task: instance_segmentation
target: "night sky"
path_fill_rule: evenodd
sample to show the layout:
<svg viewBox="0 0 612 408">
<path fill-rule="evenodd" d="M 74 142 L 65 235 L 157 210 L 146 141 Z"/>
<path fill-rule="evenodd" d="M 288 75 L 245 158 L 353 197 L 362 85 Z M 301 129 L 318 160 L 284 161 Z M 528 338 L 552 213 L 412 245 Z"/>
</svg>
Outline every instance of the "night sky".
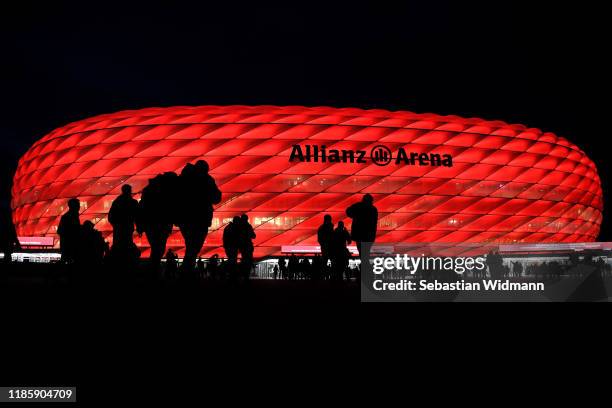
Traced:
<svg viewBox="0 0 612 408">
<path fill-rule="evenodd" d="M 348 3 L 285 2 L 283 7 L 251 2 L 249 7 L 232 1 L 213 8 L 204 2 L 137 3 L 125 1 L 92 4 L 59 2 L 44 4 L 21 2 L 17 9 L 0 6 L 1 87 L 0 132 L 0 210 L 9 211 L 10 185 L 17 159 L 38 139 L 56 127 L 93 115 L 154 106 L 220 104 L 265 104 L 377 108 L 479 117 L 523 124 L 562 135 L 581 147 L 597 164 L 607 199 L 610 172 L 608 112 L 604 110 L 610 86 L 610 77 L 607 13 L 580 1 L 580 7 L 543 2 L 520 5 L 516 2 L 404 1 L 401 7 L 394 2 Z M 612 240 L 609 211 L 605 211 L 600 241 Z"/>
</svg>

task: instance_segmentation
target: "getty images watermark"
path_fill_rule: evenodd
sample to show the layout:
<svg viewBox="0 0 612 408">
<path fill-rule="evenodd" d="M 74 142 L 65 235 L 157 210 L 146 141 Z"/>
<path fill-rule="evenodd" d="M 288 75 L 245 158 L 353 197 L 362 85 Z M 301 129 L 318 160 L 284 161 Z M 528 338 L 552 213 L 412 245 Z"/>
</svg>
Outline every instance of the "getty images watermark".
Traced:
<svg viewBox="0 0 612 408">
<path fill-rule="evenodd" d="M 483 279 L 479 282 L 471 282 L 464 280 L 449 282 L 436 279 L 432 281 L 425 279 L 414 281 L 405 278 L 392 281 L 385 281 L 382 275 L 387 271 L 404 271 L 414 276 L 418 271 L 431 272 L 431 276 L 446 272 L 453 273 L 460 277 L 467 273 L 473 276 L 486 273 L 487 266 L 485 257 L 438 257 L 424 256 L 416 257 L 398 254 L 394 257 L 373 257 L 372 272 L 378 276 L 373 283 L 373 289 L 378 291 L 391 290 L 481 290 L 544 290 L 544 284 L 540 282 L 513 282 L 509 280 L 495 279 Z"/>
<path fill-rule="evenodd" d="M 559 292 L 564 276 L 551 276 L 534 273 L 543 259 L 501 252 L 498 246 L 492 246 L 461 244 L 373 244 L 367 263 L 361 267 L 361 299 L 366 302 L 377 301 L 422 301 L 440 300 L 444 301 L 465 300 L 540 301 L 563 300 L 564 295 Z M 576 289 L 579 283 L 565 280 L 564 288 Z M 549 265 L 553 262 L 563 262 L 562 257 L 544 264 Z"/>
</svg>

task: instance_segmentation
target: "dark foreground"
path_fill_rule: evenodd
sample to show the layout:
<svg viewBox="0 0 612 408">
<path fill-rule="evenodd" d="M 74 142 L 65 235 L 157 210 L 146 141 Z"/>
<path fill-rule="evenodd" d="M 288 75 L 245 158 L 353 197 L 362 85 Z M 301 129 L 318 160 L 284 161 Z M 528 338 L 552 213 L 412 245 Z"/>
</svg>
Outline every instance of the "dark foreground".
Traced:
<svg viewBox="0 0 612 408">
<path fill-rule="evenodd" d="M 244 367 L 233 366 L 231 358 L 242 352 L 259 357 L 275 356 L 279 347 L 293 345 L 317 327 L 327 332 L 333 328 L 341 331 L 357 322 L 360 316 L 359 288 L 355 282 L 256 280 L 232 282 L 225 280 L 150 280 L 113 270 L 102 271 L 102 275 L 70 280 L 56 265 L 32 264 L 15 264 L 10 266 L 0 265 L 0 318 L 5 322 L 3 370 L 10 375 L 10 384 L 37 384 L 76 385 L 79 401 L 117 400 L 116 394 L 139 395 L 131 385 L 143 376 L 135 376 L 125 366 L 136 367 L 147 372 L 154 372 L 167 363 L 194 364 L 190 370 L 168 369 L 155 378 L 166 383 L 180 374 L 194 376 L 204 373 L 216 376 L 221 374 L 210 366 L 212 359 L 224 360 L 224 366 L 235 371 L 221 377 L 230 383 L 235 376 L 244 374 Z M 116 384 L 117 377 L 131 386 L 117 390 L 104 384 Z M 309 345 L 327 344 L 327 335 L 322 335 Z M 157 396 L 157 391 L 148 386 L 143 392 Z M 268 361 L 261 361 L 254 368 L 265 367 Z M 300 353 L 300 346 L 291 351 Z"/>
</svg>

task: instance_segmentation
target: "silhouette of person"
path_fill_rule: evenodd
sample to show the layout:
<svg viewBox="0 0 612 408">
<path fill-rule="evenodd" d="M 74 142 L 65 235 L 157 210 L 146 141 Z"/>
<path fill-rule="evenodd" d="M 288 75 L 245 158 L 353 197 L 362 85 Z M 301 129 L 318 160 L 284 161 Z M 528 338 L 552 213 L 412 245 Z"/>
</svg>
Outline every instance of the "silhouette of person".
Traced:
<svg viewBox="0 0 612 408">
<path fill-rule="evenodd" d="M 281 256 L 279 259 L 279 271 L 280 279 L 284 279 L 284 280 L 288 279 L 287 261 L 286 258 Z"/>
<path fill-rule="evenodd" d="M 12 262 L 12 255 L 15 249 L 20 249 L 21 247 L 16 231 L 15 227 L 11 218 L 9 211 L 2 211 L 3 218 L 3 222 L 0 226 L 0 251 L 4 252 L 4 257 L 3 262 L 8 263 Z"/>
<path fill-rule="evenodd" d="M 167 253 L 166 254 L 166 275 L 167 279 L 173 279 L 176 277 L 176 273 L 178 268 L 177 262 L 178 258 L 177 256 L 172 249 L 168 249 Z"/>
<path fill-rule="evenodd" d="M 300 262 L 300 279 L 309 279 L 310 277 L 310 266 L 311 266 L 309 261 L 307 258 L 303 257 Z"/>
<path fill-rule="evenodd" d="M 333 233 L 332 240 L 332 267 L 335 279 L 342 280 L 346 269 L 348 267 L 348 263 L 350 256 L 347 245 L 351 243 L 351 236 L 344 226 L 344 222 L 339 221 L 336 228 Z"/>
<path fill-rule="evenodd" d="M 172 172 L 167 172 L 150 179 L 148 184 L 143 190 L 138 208 L 137 219 L 137 229 L 139 234 L 145 233 L 151 248 L 150 259 L 153 269 L 159 269 L 161 259 L 165 251 L 168 238 L 172 231 L 173 221 L 176 212 L 174 202 L 176 196 L 178 185 L 178 177 L 176 173 Z"/>
<path fill-rule="evenodd" d="M 369 194 L 365 194 L 361 202 L 356 203 L 347 208 L 346 213 L 352 220 L 351 237 L 356 243 L 360 258 L 362 267 L 362 272 L 366 272 L 367 276 L 371 277 L 371 269 L 369 260 L 371 248 L 374 242 L 376 237 L 378 218 L 378 210 L 373 204 L 373 197 Z"/>
<path fill-rule="evenodd" d="M 185 199 L 182 203 L 178 221 L 178 225 L 185 242 L 185 255 L 183 261 L 183 266 L 186 271 L 192 270 L 196 257 L 202 248 L 210 226 L 212 222 L 213 206 L 221 201 L 221 193 L 216 184 L 214 179 L 210 176 L 208 163 L 203 160 L 198 160 L 195 165 L 191 164 L 186 165 L 180 175 L 182 194 Z"/>
<path fill-rule="evenodd" d="M 299 260 L 295 254 L 291 254 L 288 261 L 287 276 L 288 280 L 293 280 L 295 277 L 299 268 Z"/>
<path fill-rule="evenodd" d="M 238 249 L 242 257 L 241 268 L 245 279 L 248 279 L 253 265 L 253 260 L 254 246 L 252 240 L 256 238 L 256 235 L 252 226 L 249 222 L 247 214 L 242 214 L 240 218 L 239 238 L 238 241 L 239 245 Z"/>
<path fill-rule="evenodd" d="M 208 263 L 207 270 L 209 277 L 213 280 L 217 279 L 219 270 L 219 258 L 218 254 L 214 254 L 210 259 Z"/>
<path fill-rule="evenodd" d="M 317 235 L 319 246 L 320 244 L 322 258 L 321 261 L 321 266 L 326 269 L 328 261 L 330 258 L 330 254 L 333 234 L 334 232 L 334 227 L 331 215 L 327 214 L 324 217 L 324 221 L 322 225 L 318 228 Z"/>
<path fill-rule="evenodd" d="M 491 278 L 496 279 L 503 277 L 504 272 L 503 263 L 503 259 L 499 252 L 492 249 L 489 254 L 487 254 L 485 262 L 488 266 L 489 271 Z"/>
<path fill-rule="evenodd" d="M 201 257 L 199 257 L 196 263 L 196 268 L 198 272 L 198 275 L 199 279 L 204 279 L 205 277 L 205 271 L 206 273 L 204 262 Z"/>
<path fill-rule="evenodd" d="M 512 263 L 513 267 L 513 273 L 515 277 L 521 277 L 523 271 L 523 267 L 521 262 L 516 261 Z"/>
<path fill-rule="evenodd" d="M 94 224 L 90 220 L 84 221 L 80 229 L 80 234 L 78 244 L 78 248 L 76 260 L 78 264 L 94 267 L 98 267 L 102 265 L 104 258 L 106 248 L 106 244 L 101 232 L 95 229 Z"/>
<path fill-rule="evenodd" d="M 486 255 L 485 260 L 485 262 L 488 268 L 489 273 L 491 277 L 492 278 L 496 278 L 495 263 L 495 257 L 494 250 L 490 250 L 490 252 Z"/>
<path fill-rule="evenodd" d="M 223 245 L 228 261 L 228 267 L 231 277 L 235 272 L 237 262 L 239 241 L 240 229 L 240 225 L 241 221 L 239 216 L 234 216 L 232 220 L 226 226 L 223 231 Z"/>
<path fill-rule="evenodd" d="M 128 183 L 121 187 L 122 193 L 112 203 L 108 216 L 108 221 L 113 227 L 113 242 L 112 249 L 123 254 L 125 256 L 136 247 L 133 241 L 134 226 L 136 221 L 138 208 L 138 201 L 132 197 L 132 188 Z"/>
<path fill-rule="evenodd" d="M 68 201 L 68 209 L 66 213 L 62 215 L 57 231 L 60 238 L 60 243 L 61 261 L 65 263 L 71 263 L 75 262 L 79 245 L 80 232 L 81 228 L 79 216 L 80 202 L 77 198 L 73 198 Z"/>
<path fill-rule="evenodd" d="M 518 278 L 522 277 L 523 272 L 524 268 L 523 269 L 523 264 L 519 262 L 517 262 L 517 269 L 516 273 Z"/>
<path fill-rule="evenodd" d="M 312 280 L 319 280 L 322 275 L 323 266 L 322 265 L 322 256 L 318 255 L 315 255 L 312 260 L 311 277 Z"/>
</svg>

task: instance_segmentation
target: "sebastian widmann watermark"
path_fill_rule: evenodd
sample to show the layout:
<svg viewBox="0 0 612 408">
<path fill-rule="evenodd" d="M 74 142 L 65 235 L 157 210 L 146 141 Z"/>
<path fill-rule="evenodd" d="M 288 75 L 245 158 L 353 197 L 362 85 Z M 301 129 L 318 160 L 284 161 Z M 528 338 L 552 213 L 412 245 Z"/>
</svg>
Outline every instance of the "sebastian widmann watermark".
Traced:
<svg viewBox="0 0 612 408">
<path fill-rule="evenodd" d="M 544 291 L 544 282 L 513 282 L 501 279 L 487 279 L 487 262 L 485 257 L 443 257 L 398 255 L 387 257 L 374 257 L 371 268 L 374 278 L 369 289 L 376 292 L 395 291 L 530 291 Z M 477 276 L 483 278 L 478 280 Z M 470 280 L 463 279 L 470 277 Z"/>
</svg>

